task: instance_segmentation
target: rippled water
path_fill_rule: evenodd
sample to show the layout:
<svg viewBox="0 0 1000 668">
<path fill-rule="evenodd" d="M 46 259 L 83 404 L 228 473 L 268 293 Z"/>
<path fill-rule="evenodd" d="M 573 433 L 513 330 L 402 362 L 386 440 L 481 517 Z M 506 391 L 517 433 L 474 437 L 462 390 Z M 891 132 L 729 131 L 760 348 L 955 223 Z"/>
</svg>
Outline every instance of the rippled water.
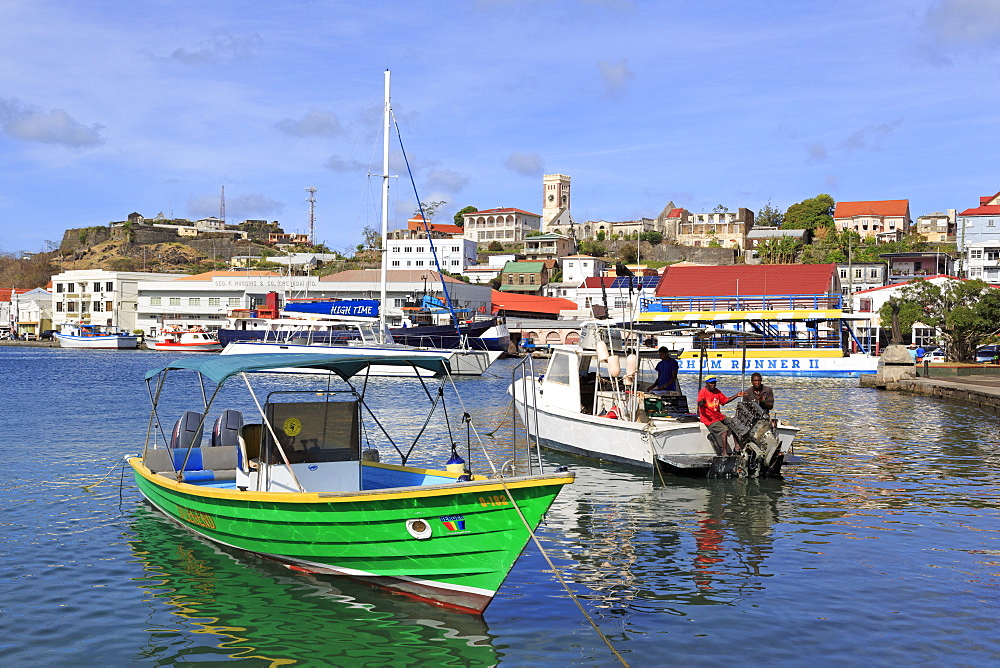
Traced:
<svg viewBox="0 0 1000 668">
<path fill-rule="evenodd" d="M 962 405 L 859 388 L 856 380 L 772 379 L 780 414 L 803 428 L 796 451 L 803 463 L 788 467 L 783 481 L 706 481 L 654 475 L 547 452 L 547 463 L 569 464 L 579 476 L 558 498 L 539 532 L 544 548 L 601 631 L 631 665 L 803 664 L 997 664 L 998 658 L 1000 429 L 994 416 Z M 584 619 L 535 546 L 529 546 L 483 617 L 458 615 L 340 579 L 300 576 L 267 561 L 214 546 L 173 525 L 143 503 L 117 460 L 140 449 L 148 425 L 143 371 L 167 358 L 158 353 L 0 347 L 0 415 L 4 426 L 0 462 L 0 661 L 5 665 L 151 665 L 237 661 L 246 665 L 414 665 L 615 665 L 617 659 Z M 504 389 L 511 363 L 502 361 L 490 377 L 458 381 L 468 409 L 489 431 L 508 407 Z M 372 386 L 373 398 L 394 408 L 394 420 L 412 435 L 422 420 L 400 396 L 417 381 L 388 379 Z M 412 461 L 441 464 L 443 445 L 429 440 Z M 193 406 L 170 394 L 165 412 Z M 722 378 L 721 389 L 731 392 L 739 379 Z M 455 422 L 456 438 L 464 444 L 464 430 Z M 461 407 L 448 393 L 449 411 Z M 689 393 L 695 380 L 682 379 Z"/>
</svg>

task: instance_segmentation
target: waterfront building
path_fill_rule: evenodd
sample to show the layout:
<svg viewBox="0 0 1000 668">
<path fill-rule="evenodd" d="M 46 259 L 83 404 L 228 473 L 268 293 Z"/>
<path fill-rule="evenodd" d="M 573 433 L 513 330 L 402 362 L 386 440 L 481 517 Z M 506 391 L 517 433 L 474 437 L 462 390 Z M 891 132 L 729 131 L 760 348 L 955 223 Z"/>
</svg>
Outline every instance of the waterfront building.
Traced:
<svg viewBox="0 0 1000 668">
<path fill-rule="evenodd" d="M 563 282 L 579 285 L 588 278 L 604 275 L 606 268 L 610 265 L 607 260 L 587 255 L 568 255 L 560 258 L 559 262 L 562 273 Z"/>
<path fill-rule="evenodd" d="M 835 226 L 838 231 L 853 230 L 863 238 L 873 238 L 879 243 L 898 241 L 908 232 L 911 224 L 908 199 L 898 200 L 838 202 L 833 215 Z"/>
<path fill-rule="evenodd" d="M 573 224 L 570 213 L 571 203 L 570 181 L 572 177 L 561 174 L 549 174 L 543 176 L 543 204 L 540 230 L 545 233 L 553 232 L 560 233 L 568 233 Z"/>
<path fill-rule="evenodd" d="M 928 242 L 935 243 L 954 243 L 956 227 L 956 209 L 949 209 L 945 212 L 936 212 L 918 217 L 914 224 L 916 232 Z"/>
<path fill-rule="evenodd" d="M 741 207 L 736 212 L 720 211 L 692 214 L 687 221 L 678 223 L 677 244 L 699 247 L 716 245 L 728 248 L 734 248 L 741 252 L 745 248 L 746 238 L 754 223 L 754 211 Z"/>
<path fill-rule="evenodd" d="M 971 279 L 980 279 L 992 283 L 1000 283 L 1000 239 L 992 241 L 984 241 L 966 244 L 965 267 L 965 275 Z"/>
<path fill-rule="evenodd" d="M 464 237 L 479 244 L 487 245 L 493 241 L 504 243 L 521 243 L 530 231 L 541 229 L 541 216 L 515 208 L 496 208 L 463 214 L 464 225 L 463 230 Z"/>
<path fill-rule="evenodd" d="M 52 328 L 52 294 L 43 288 L 25 289 L 0 289 L 0 332 L 5 336 L 16 336 L 20 338 L 36 338 L 44 331 Z"/>
<path fill-rule="evenodd" d="M 856 292 L 848 298 L 852 300 L 853 311 L 858 315 L 868 315 L 871 331 L 878 332 L 880 328 L 890 329 L 891 323 L 887 322 L 881 323 L 880 312 L 882 308 L 890 298 L 900 297 L 907 283 L 901 282 L 892 282 L 884 286 Z M 909 334 L 912 343 L 926 347 L 934 347 L 938 345 L 938 334 L 935 329 L 917 321 L 909 333 L 903 332 L 904 337 Z M 956 280 L 964 280 L 953 276 L 941 274 L 937 275 L 922 277 L 930 283 L 939 284 Z"/>
<path fill-rule="evenodd" d="M 135 272 L 122 272 L 92 269 L 64 271 L 52 277 L 52 323 L 54 329 L 60 329 L 64 323 L 79 323 L 92 325 L 115 326 L 130 331 L 139 327 L 138 312 L 140 284 L 146 281 L 171 281 L 184 276 L 178 274 Z"/>
</svg>

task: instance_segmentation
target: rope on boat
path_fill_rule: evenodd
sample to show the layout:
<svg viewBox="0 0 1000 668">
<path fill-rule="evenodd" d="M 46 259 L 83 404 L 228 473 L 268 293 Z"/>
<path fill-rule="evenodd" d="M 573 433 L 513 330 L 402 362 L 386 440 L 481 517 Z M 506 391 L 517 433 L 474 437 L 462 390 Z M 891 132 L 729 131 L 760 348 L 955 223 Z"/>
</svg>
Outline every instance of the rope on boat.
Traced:
<svg viewBox="0 0 1000 668">
<path fill-rule="evenodd" d="M 584 608 L 576 595 L 567 584 L 565 580 L 549 556 L 529 524 L 505 482 L 501 479 L 501 483 L 514 508 L 517 512 L 532 540 L 538 548 L 562 586 L 595 631 L 623 666 L 629 667 L 628 663 L 607 637 L 600 629 Z"/>
<path fill-rule="evenodd" d="M 127 454 L 121 457 L 101 479 L 95 483 L 90 484 L 83 487 L 84 491 L 89 491 L 93 488 L 104 482 L 119 465 L 126 461 L 130 457 L 135 456 Z"/>
<path fill-rule="evenodd" d="M 501 418 L 496 427 L 492 430 L 484 433 L 485 436 L 492 437 L 504 424 L 508 415 L 510 412 L 514 404 L 513 398 L 505 410 L 504 414 Z"/>
</svg>

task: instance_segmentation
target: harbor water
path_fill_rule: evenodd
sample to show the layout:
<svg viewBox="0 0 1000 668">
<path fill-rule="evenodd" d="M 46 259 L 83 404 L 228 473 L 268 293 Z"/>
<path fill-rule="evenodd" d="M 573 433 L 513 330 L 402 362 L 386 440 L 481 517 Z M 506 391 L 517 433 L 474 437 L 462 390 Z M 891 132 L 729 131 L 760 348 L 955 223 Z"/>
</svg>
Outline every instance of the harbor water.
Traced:
<svg viewBox="0 0 1000 668">
<path fill-rule="evenodd" d="M 854 665 L 861 664 L 987 665 L 1000 663 L 1000 429 L 994 416 L 959 404 L 859 388 L 857 379 L 764 378 L 775 389 L 777 413 L 802 428 L 795 450 L 802 462 L 786 467 L 784 480 L 703 480 L 663 476 L 545 451 L 546 466 L 569 465 L 578 478 L 561 493 L 538 531 L 539 541 L 569 590 L 614 648 L 632 665 Z M 169 665 L 202 662 L 263 666 L 312 665 L 618 665 L 616 657 L 587 621 L 536 545 L 528 546 L 483 617 L 455 613 L 343 579 L 299 574 L 261 558 L 214 545 L 175 525 L 143 502 L 121 458 L 140 451 L 147 432 L 148 402 L 143 374 L 170 356 L 146 351 L 93 351 L 9 346 L 0 348 L 0 413 L 3 429 L 0 469 L 0 664 L 43 666 Z M 483 377 L 456 380 L 464 405 L 448 393 L 449 412 L 469 411 L 482 431 L 490 431 L 506 413 L 512 361 L 500 361 Z M 387 422 L 419 426 L 424 414 L 397 398 L 420 382 L 412 379 L 376 379 L 367 388 L 375 400 L 394 406 Z M 430 441 L 415 451 L 413 462 L 442 466 L 449 456 L 446 443 Z M 189 401 L 168 396 L 164 414 L 197 407 L 199 394 Z M 739 390 L 739 376 L 723 376 L 718 387 L 727 394 Z M 472 450 L 476 472 L 489 472 L 483 456 Z M 682 378 L 683 389 L 693 398 L 696 378 Z M 488 445 L 498 464 L 506 457 L 501 446 Z M 464 426 L 454 419 L 457 440 L 465 446 Z M 287 377 L 273 388 L 297 385 Z"/>
</svg>

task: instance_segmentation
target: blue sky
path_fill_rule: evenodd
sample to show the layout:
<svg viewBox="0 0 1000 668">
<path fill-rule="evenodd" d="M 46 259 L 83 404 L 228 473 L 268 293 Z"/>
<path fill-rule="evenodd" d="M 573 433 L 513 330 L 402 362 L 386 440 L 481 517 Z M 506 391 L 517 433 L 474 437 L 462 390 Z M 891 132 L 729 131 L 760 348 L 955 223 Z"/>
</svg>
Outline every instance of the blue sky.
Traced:
<svg viewBox="0 0 1000 668">
<path fill-rule="evenodd" d="M 910 199 L 912 217 L 949 208 L 965 209 L 1000 189 L 996 135 L 1000 111 L 1000 4 L 997 0 L 683 1 L 646 2 L 642 0 L 321 2 L 72 2 L 0 0 L 0 252 L 39 251 L 69 228 L 106 224 L 134 212 L 190 218 L 218 215 L 220 188 L 225 186 L 227 222 L 257 217 L 280 221 L 286 231 L 308 231 L 307 187 L 316 186 L 317 239 L 336 249 L 352 249 L 366 225 L 378 225 L 378 180 L 366 175 L 380 172 L 380 112 L 384 69 L 392 70 L 392 101 L 422 201 L 446 200 L 440 215 L 450 217 L 459 207 L 516 207 L 540 214 L 544 172 L 572 176 L 574 220 L 622 220 L 656 216 L 669 200 L 697 213 L 720 205 L 758 209 L 769 201 L 781 208 L 824 192 L 839 200 Z M 393 182 L 390 225 L 403 227 L 416 202 L 406 178 Z M 397 150 L 391 172 L 406 175 Z"/>
</svg>

